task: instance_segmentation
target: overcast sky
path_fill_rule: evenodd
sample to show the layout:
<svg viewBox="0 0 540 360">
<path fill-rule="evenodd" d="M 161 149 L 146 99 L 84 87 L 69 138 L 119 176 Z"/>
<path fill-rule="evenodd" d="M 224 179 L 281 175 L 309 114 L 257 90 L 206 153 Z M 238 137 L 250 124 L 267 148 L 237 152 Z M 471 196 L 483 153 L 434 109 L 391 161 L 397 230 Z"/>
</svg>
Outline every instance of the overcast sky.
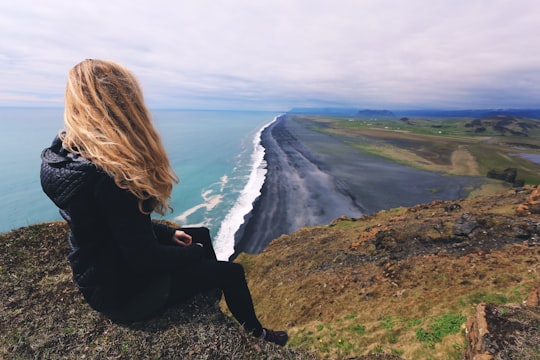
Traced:
<svg viewBox="0 0 540 360">
<path fill-rule="evenodd" d="M 233 109 L 287 110 L 292 107 L 309 106 L 406 109 L 417 108 L 540 108 L 540 0 L 180 0 L 88 0 L 1 1 L 0 9 L 0 106 L 62 106 L 67 70 L 86 58 L 113 59 L 127 66 L 140 80 L 148 105 L 153 108 Z"/>
</svg>

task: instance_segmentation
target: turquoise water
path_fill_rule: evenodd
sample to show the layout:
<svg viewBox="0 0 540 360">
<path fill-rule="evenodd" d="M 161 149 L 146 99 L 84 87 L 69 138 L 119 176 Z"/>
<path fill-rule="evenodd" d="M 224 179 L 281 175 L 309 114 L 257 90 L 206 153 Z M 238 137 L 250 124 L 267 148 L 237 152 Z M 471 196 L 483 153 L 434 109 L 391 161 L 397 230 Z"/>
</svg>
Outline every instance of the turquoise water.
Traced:
<svg viewBox="0 0 540 360">
<path fill-rule="evenodd" d="M 264 178 L 263 150 L 258 141 L 261 130 L 275 119 L 276 112 L 153 110 L 155 124 L 160 132 L 174 168 L 180 178 L 180 184 L 175 187 L 171 204 L 175 211 L 165 218 L 184 226 L 196 225 L 209 227 L 215 239 L 216 250 L 220 258 L 226 258 L 232 253 L 234 244 L 234 233 L 243 220 L 243 216 L 251 210 L 251 204 L 258 195 Z M 63 109 L 22 109 L 0 108 L 0 123 L 2 130 L 0 137 L 0 197 L 2 204 L 0 211 L 0 232 L 36 223 L 60 219 L 57 209 L 41 191 L 39 180 L 40 151 L 49 145 L 55 135 L 62 127 Z"/>
</svg>

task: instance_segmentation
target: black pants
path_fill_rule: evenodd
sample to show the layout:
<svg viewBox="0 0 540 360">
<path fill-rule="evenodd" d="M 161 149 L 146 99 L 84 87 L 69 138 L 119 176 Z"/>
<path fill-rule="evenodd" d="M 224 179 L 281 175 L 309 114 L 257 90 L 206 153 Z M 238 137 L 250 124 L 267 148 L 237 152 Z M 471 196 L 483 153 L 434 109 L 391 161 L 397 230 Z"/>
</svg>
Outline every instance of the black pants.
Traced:
<svg viewBox="0 0 540 360">
<path fill-rule="evenodd" d="M 112 318 L 125 321 L 133 321 L 150 316 L 166 306 L 177 304 L 201 293 L 214 289 L 221 289 L 228 307 L 231 312 L 247 331 L 258 337 L 262 332 L 262 327 L 256 316 L 251 296 L 247 284 L 243 267 L 239 264 L 231 262 L 217 260 L 208 229 L 204 227 L 200 228 L 181 228 L 192 237 L 194 243 L 203 243 L 205 251 L 205 259 L 190 267 L 174 273 L 156 278 L 148 288 L 121 310 L 108 314 Z"/>
</svg>

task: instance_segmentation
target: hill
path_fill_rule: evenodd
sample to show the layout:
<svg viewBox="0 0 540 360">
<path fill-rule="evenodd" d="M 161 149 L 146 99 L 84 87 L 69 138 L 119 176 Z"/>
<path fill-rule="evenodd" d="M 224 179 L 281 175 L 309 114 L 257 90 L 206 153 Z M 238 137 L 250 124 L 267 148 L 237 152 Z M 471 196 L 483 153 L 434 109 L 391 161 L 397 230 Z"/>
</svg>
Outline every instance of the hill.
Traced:
<svg viewBox="0 0 540 360">
<path fill-rule="evenodd" d="M 233 359 L 313 359 L 312 355 L 289 348 L 281 348 L 246 334 L 239 325 L 220 311 L 217 302 L 210 297 L 202 295 L 181 306 L 170 309 L 150 321 L 126 325 L 116 324 L 91 309 L 83 300 L 71 278 L 71 270 L 67 260 L 68 246 L 66 239 L 68 229 L 64 223 L 55 222 L 30 226 L 0 234 L 0 255 L 1 259 L 0 278 L 1 309 L 0 322 L 0 359 L 7 359 Z"/>
<path fill-rule="evenodd" d="M 46 358 L 108 358 L 131 359 L 137 358 L 244 359 L 459 359 L 467 351 L 487 352 L 502 348 L 512 356 L 505 358 L 537 359 L 540 342 L 540 309 L 537 305 L 526 307 L 519 304 L 540 284 L 540 217 L 532 186 L 459 201 L 437 201 L 408 208 L 397 208 L 357 219 L 341 218 L 329 225 L 304 228 L 288 236 L 280 236 L 260 255 L 241 255 L 238 260 L 245 265 L 257 310 L 266 325 L 290 329 L 291 341 L 287 347 L 280 348 L 248 336 L 233 320 L 223 314 L 212 298 L 202 295 L 180 307 L 171 309 L 149 322 L 126 325 L 114 324 L 89 308 L 75 289 L 67 261 L 66 226 L 62 223 L 39 224 L 0 234 L 1 284 L 0 358 L 9 359 Z M 483 313 L 491 332 L 480 336 L 481 342 L 465 337 L 465 319 L 478 319 L 477 306 L 485 302 Z M 470 321 L 470 335 L 478 323 Z"/>
<path fill-rule="evenodd" d="M 540 284 L 540 196 L 529 188 L 511 189 L 497 194 L 456 201 L 437 201 L 408 208 L 397 208 L 357 219 L 343 218 L 328 226 L 310 227 L 277 239 L 258 256 L 241 254 L 239 261 L 245 264 L 253 294 L 262 314 L 273 314 L 262 319 L 273 326 L 290 328 L 292 337 L 290 347 L 314 350 L 326 358 L 350 358 L 372 354 L 387 354 L 409 359 L 461 359 L 465 351 L 497 355 L 506 350 L 507 359 L 538 359 L 540 355 L 540 309 L 537 305 L 524 310 L 520 305 Z M 477 317 L 477 305 L 490 302 L 491 315 L 510 316 L 497 322 L 483 338 L 488 344 L 480 345 L 465 337 L 465 319 Z M 506 307 L 508 303 L 519 304 Z"/>
<path fill-rule="evenodd" d="M 360 116 L 364 115 L 373 116 L 384 114 L 390 116 L 411 117 L 436 118 L 478 118 L 490 116 L 514 116 L 532 118 L 540 118 L 540 109 L 465 109 L 453 110 L 431 109 L 413 109 L 401 110 L 395 109 L 391 110 L 383 109 L 366 109 L 356 108 L 334 107 L 305 107 L 301 108 L 293 108 L 288 111 L 289 114 L 335 115 L 352 116 Z"/>
</svg>

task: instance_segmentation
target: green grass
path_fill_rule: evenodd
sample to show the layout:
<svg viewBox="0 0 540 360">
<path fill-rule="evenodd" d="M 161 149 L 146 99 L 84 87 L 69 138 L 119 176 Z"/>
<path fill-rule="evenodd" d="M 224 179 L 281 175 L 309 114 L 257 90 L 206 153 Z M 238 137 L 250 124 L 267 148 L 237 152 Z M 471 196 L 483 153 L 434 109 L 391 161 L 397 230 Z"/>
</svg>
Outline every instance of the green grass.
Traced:
<svg viewBox="0 0 540 360">
<path fill-rule="evenodd" d="M 391 354 L 401 356 L 405 351 L 398 346 L 403 346 L 403 341 L 411 344 L 411 338 L 406 335 L 412 331 L 416 336 L 416 341 L 423 344 L 429 349 L 433 349 L 435 345 L 442 342 L 446 336 L 460 333 L 462 324 L 467 320 L 463 315 L 450 313 L 446 313 L 438 317 L 434 318 L 427 316 L 423 318 L 404 318 L 397 316 L 385 316 L 380 319 L 378 326 L 369 328 L 357 322 L 357 314 L 348 315 L 331 323 L 319 323 L 311 330 L 303 327 L 291 340 L 290 345 L 301 348 L 314 348 L 322 354 L 327 354 L 332 358 L 345 358 L 349 355 L 354 354 L 363 349 L 376 337 L 378 343 L 369 351 L 374 354 Z M 458 355 L 449 357 L 457 360 L 464 349 L 465 339 L 462 333 L 462 341 L 452 343 L 448 351 Z M 408 339 L 404 340 L 403 336 Z"/>
<path fill-rule="evenodd" d="M 490 303 L 498 305 L 501 305 L 509 303 L 520 303 L 523 299 L 530 291 L 530 286 L 517 285 L 517 286 L 508 289 L 503 293 L 498 293 L 490 292 L 482 290 L 475 291 L 465 296 L 458 299 L 458 301 L 461 306 L 476 305 L 482 303 Z"/>
<path fill-rule="evenodd" d="M 486 175 L 488 171 L 493 169 L 501 171 L 507 168 L 515 168 L 518 170 L 517 177 L 519 179 L 524 179 L 526 184 L 540 184 L 540 174 L 539 170 L 540 166 L 532 164 L 531 162 L 518 156 L 512 156 L 499 147 L 495 147 L 482 144 L 468 145 L 468 149 L 478 161 L 481 175 Z"/>
<path fill-rule="evenodd" d="M 385 316 L 381 321 L 381 327 L 384 329 L 392 329 L 396 326 L 395 322 L 391 316 Z"/>
<path fill-rule="evenodd" d="M 467 320 L 463 315 L 446 313 L 435 319 L 428 325 L 427 329 L 419 328 L 416 331 L 416 336 L 419 341 L 427 343 L 429 346 L 433 346 L 437 343 L 441 342 L 447 335 L 455 334 L 459 332 L 462 324 Z"/>
<path fill-rule="evenodd" d="M 378 148 L 387 143 L 411 151 L 435 164 L 444 165 L 450 164 L 450 155 L 460 146 L 465 146 L 477 160 L 479 168 L 480 175 L 485 176 L 491 170 L 501 171 L 507 168 L 518 168 L 518 179 L 523 179 L 526 184 L 540 184 L 540 165 L 515 155 L 520 149 L 520 144 L 524 144 L 522 148 L 524 153 L 537 153 L 540 148 L 540 128 L 531 127 L 537 124 L 539 120 L 519 119 L 533 125 L 528 129 L 529 136 L 512 136 L 507 133 L 503 135 L 492 127 L 488 126 L 484 132 L 476 133 L 471 128 L 466 126 L 474 119 L 464 118 L 450 118 L 432 119 L 410 118 L 410 122 L 415 125 L 409 125 L 397 119 L 390 119 L 374 120 L 365 118 L 335 117 L 315 119 L 315 121 L 324 122 L 329 126 L 313 128 L 324 133 L 337 132 L 343 135 L 356 130 L 375 129 L 394 130 L 391 136 L 385 137 L 383 131 L 376 138 L 369 135 L 357 132 L 348 144 L 378 156 L 389 157 L 386 153 Z M 392 158 L 395 162 L 424 168 L 418 164 L 412 163 L 405 158 Z"/>
<path fill-rule="evenodd" d="M 336 122 L 337 126 L 350 129 L 374 128 L 390 130 L 398 130 L 407 131 L 416 134 L 422 135 L 451 136 L 477 136 L 477 134 L 471 133 L 470 129 L 466 128 L 464 124 L 472 120 L 468 118 L 448 118 L 434 119 L 410 118 L 409 121 L 415 125 L 408 124 L 397 119 L 382 119 L 374 120 L 363 118 L 359 118 L 352 120 L 339 119 L 335 117 L 332 119 Z"/>
</svg>

